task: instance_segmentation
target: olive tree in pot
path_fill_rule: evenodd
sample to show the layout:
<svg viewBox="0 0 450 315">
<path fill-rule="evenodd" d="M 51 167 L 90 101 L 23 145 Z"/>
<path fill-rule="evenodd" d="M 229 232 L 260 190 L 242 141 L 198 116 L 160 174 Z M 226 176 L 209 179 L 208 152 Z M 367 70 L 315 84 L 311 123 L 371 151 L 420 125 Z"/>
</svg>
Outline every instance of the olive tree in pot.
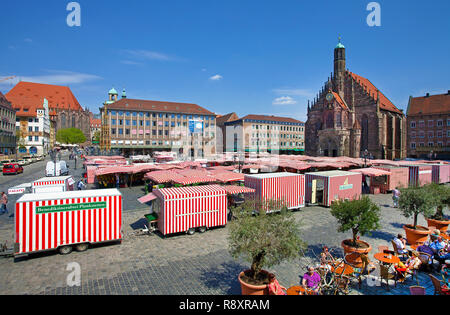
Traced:
<svg viewBox="0 0 450 315">
<path fill-rule="evenodd" d="M 364 196 L 359 199 L 349 200 L 339 200 L 334 202 L 331 206 L 331 213 L 337 220 L 339 225 L 338 232 L 343 232 L 352 231 L 352 239 L 343 240 L 341 244 L 344 249 L 345 254 L 353 253 L 368 254 L 372 249 L 369 243 L 359 240 L 358 234 L 365 235 L 380 228 L 379 219 L 380 221 L 380 209 L 378 205 L 373 202 L 368 196 Z M 359 256 L 354 256 L 351 262 L 356 263 L 361 262 Z"/>
<path fill-rule="evenodd" d="M 425 218 L 431 216 L 433 213 L 433 207 L 435 204 L 432 193 L 425 187 L 417 187 L 411 186 L 411 187 L 400 189 L 399 209 L 406 218 L 413 217 L 413 225 L 404 225 L 403 227 L 405 231 L 407 240 L 410 245 L 422 244 L 427 240 L 428 236 L 432 231 L 426 227 L 418 225 L 418 217 L 421 213 Z"/>
<path fill-rule="evenodd" d="M 436 210 L 435 214 L 425 218 L 427 219 L 428 227 L 435 227 L 442 232 L 446 232 L 450 223 L 450 218 L 444 214 L 444 209 L 448 209 L 450 205 L 450 187 L 444 185 L 440 185 L 433 183 L 426 186 L 426 189 L 428 189 L 432 196 L 434 205 L 433 206 Z"/>
<path fill-rule="evenodd" d="M 242 295 L 267 295 L 269 282 L 268 277 L 268 272 L 263 268 L 268 268 L 277 265 L 286 260 L 291 260 L 300 256 L 306 245 L 300 238 L 300 225 L 286 207 L 282 205 L 281 210 L 273 213 L 266 213 L 268 208 L 267 203 L 263 206 L 261 202 L 251 200 L 245 202 L 233 211 L 233 215 L 237 218 L 229 223 L 229 251 L 232 257 L 237 260 L 242 259 L 251 264 L 250 269 L 241 272 L 238 278 L 241 285 Z M 277 207 L 272 209 L 281 209 Z"/>
</svg>

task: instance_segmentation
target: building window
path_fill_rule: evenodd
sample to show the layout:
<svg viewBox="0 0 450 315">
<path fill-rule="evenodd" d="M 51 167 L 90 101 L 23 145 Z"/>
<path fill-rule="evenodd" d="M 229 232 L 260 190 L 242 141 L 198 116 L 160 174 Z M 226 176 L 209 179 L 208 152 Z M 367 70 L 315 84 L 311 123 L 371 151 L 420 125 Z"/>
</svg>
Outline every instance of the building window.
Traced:
<svg viewBox="0 0 450 315">
<path fill-rule="evenodd" d="M 120 128 L 118 130 L 119 135 L 123 135 L 123 130 L 124 129 Z"/>
<path fill-rule="evenodd" d="M 38 132 L 39 131 L 39 127 L 35 127 L 35 132 Z"/>
<path fill-rule="evenodd" d="M 433 147 L 434 145 L 434 143 L 432 142 L 428 142 L 428 147 Z"/>
<path fill-rule="evenodd" d="M 433 120 L 429 120 L 428 123 L 428 127 L 433 127 L 434 123 L 434 121 Z"/>
<path fill-rule="evenodd" d="M 411 149 L 415 149 L 416 148 L 416 144 L 417 143 L 413 142 L 411 144 Z"/>
<path fill-rule="evenodd" d="M 38 142 L 39 140 L 39 136 L 35 136 L 35 141 Z"/>
<path fill-rule="evenodd" d="M 415 128 L 416 126 L 416 122 L 414 121 L 413 120 L 410 124 L 411 128 Z"/>
<path fill-rule="evenodd" d="M 425 122 L 423 121 L 419 121 L 419 128 L 424 128 L 425 126 Z"/>
<path fill-rule="evenodd" d="M 447 119 L 447 126 L 450 127 L 450 119 Z"/>
<path fill-rule="evenodd" d="M 137 126 L 137 121 L 135 120 L 133 120 L 132 124 L 134 125 L 132 126 Z"/>
<path fill-rule="evenodd" d="M 437 136 L 438 138 L 442 138 L 443 134 L 442 135 L 442 131 L 437 131 Z"/>
<path fill-rule="evenodd" d="M 130 135 L 130 129 L 125 129 L 125 133 L 126 135 Z"/>
<path fill-rule="evenodd" d="M 123 125 L 123 121 L 121 118 L 119 121 L 119 125 L 122 126 Z"/>
<path fill-rule="evenodd" d="M 112 119 L 111 122 L 112 125 L 116 125 L 116 119 Z"/>
<path fill-rule="evenodd" d="M 152 130 L 152 135 L 155 136 L 156 136 L 156 130 Z"/>
<path fill-rule="evenodd" d="M 433 138 L 434 136 L 434 132 L 433 131 L 429 131 L 428 134 L 428 138 Z"/>
<path fill-rule="evenodd" d="M 130 120 L 126 120 L 125 123 L 126 121 L 126 126 L 129 126 L 130 124 Z"/>
<path fill-rule="evenodd" d="M 438 120 L 437 122 L 437 126 L 440 127 L 444 126 L 443 125 L 443 120 Z"/>
<path fill-rule="evenodd" d="M 111 129 L 112 136 L 113 135 L 117 134 L 116 133 L 116 129 L 115 128 Z"/>
<path fill-rule="evenodd" d="M 425 133 L 422 131 L 420 131 L 419 134 L 419 138 L 424 138 L 425 137 Z"/>
<path fill-rule="evenodd" d="M 422 141 L 420 144 L 419 142 L 419 147 L 424 147 L 424 143 Z"/>
<path fill-rule="evenodd" d="M 32 132 L 33 130 L 32 126 L 31 128 L 30 126 L 28 129 L 29 132 Z"/>
<path fill-rule="evenodd" d="M 144 121 L 140 120 L 139 123 L 140 126 L 143 126 Z"/>
</svg>

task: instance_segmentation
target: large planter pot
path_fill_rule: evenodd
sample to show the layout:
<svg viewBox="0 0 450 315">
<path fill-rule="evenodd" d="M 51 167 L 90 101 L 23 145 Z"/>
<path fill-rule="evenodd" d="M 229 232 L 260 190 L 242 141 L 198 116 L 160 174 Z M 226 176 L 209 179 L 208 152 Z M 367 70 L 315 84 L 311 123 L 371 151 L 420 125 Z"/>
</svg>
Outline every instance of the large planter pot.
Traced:
<svg viewBox="0 0 450 315">
<path fill-rule="evenodd" d="M 241 279 L 245 272 L 248 272 L 249 270 L 244 271 L 240 273 L 238 279 L 240 283 L 241 287 L 241 291 L 242 295 L 269 295 L 269 292 L 268 285 L 253 285 L 245 282 Z M 263 270 L 262 271 L 262 272 L 268 274 L 268 272 Z"/>
<path fill-rule="evenodd" d="M 357 243 L 363 244 L 367 247 L 361 248 L 355 247 L 345 244 L 346 242 L 350 242 L 353 240 L 343 240 L 341 244 L 344 250 L 344 254 L 346 255 L 352 253 L 364 254 L 368 254 L 372 249 L 371 245 L 369 243 L 359 240 L 358 239 Z M 362 265 L 362 261 L 359 255 L 348 255 L 346 258 L 347 261 L 355 266 Z"/>
<path fill-rule="evenodd" d="M 407 240 L 410 245 L 419 245 L 424 243 L 427 241 L 428 237 L 432 232 L 431 230 L 426 227 L 421 226 L 417 225 L 418 229 L 416 230 L 412 228 L 414 226 L 410 225 L 404 225 L 403 227 L 405 231 Z"/>
<path fill-rule="evenodd" d="M 427 219 L 428 227 L 435 227 L 441 231 L 442 232 L 446 232 L 448 228 L 449 224 L 450 226 L 450 221 L 441 220 Z"/>
</svg>

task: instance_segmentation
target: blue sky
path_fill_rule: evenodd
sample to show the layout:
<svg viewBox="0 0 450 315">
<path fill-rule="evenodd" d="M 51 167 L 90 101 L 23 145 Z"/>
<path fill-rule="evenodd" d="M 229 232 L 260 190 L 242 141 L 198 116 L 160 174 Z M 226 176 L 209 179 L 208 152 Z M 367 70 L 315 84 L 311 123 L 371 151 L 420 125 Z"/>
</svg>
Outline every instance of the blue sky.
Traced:
<svg viewBox="0 0 450 315">
<path fill-rule="evenodd" d="M 399 108 L 406 109 L 409 96 L 444 93 L 450 89 L 450 20 L 447 15 L 450 10 L 450 2 L 446 0 L 426 1 L 377 1 L 381 6 L 381 27 L 369 27 L 366 22 L 368 0 L 333 1 L 329 0 L 312 1 L 218 0 L 144 0 L 95 0 L 77 1 L 81 6 L 81 27 L 70 27 L 66 24 L 68 0 L 21 1 L 2 1 L 2 17 L 0 21 L 0 78 L 14 75 L 23 80 L 69 86 L 81 104 L 96 112 L 106 98 L 108 90 L 113 87 L 120 91 L 125 87 L 129 98 L 195 103 L 219 114 L 224 114 L 234 111 L 240 116 L 248 114 L 274 114 L 306 120 L 306 101 L 313 98 L 333 70 L 333 51 L 340 33 L 347 50 L 347 69 L 369 79 Z M 0 82 L 0 91 L 5 93 L 11 89 L 14 80 Z"/>
</svg>

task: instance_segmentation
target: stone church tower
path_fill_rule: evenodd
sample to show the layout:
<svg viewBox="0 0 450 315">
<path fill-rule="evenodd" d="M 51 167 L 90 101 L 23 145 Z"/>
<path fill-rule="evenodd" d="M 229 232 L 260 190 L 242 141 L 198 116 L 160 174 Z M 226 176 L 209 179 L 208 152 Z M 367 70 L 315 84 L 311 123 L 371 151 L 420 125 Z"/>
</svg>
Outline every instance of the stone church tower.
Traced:
<svg viewBox="0 0 450 315">
<path fill-rule="evenodd" d="M 364 154 L 371 155 L 375 158 L 402 159 L 406 157 L 406 116 L 367 79 L 349 71 L 346 67 L 346 49 L 340 41 L 334 50 L 334 71 L 312 102 L 308 101 L 308 117 L 305 129 L 305 136 L 306 154 L 313 156 L 339 156 L 360 157 Z"/>
</svg>

